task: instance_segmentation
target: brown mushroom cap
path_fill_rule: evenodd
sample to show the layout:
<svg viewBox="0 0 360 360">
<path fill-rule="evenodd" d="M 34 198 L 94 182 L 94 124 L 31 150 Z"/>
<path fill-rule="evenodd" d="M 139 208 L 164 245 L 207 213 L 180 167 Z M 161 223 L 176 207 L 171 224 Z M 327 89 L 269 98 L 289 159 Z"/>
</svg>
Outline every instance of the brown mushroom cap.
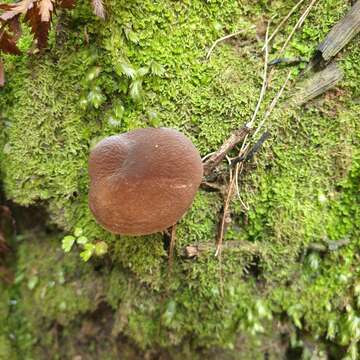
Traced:
<svg viewBox="0 0 360 360">
<path fill-rule="evenodd" d="M 178 131 L 167 128 L 148 128 L 136 130 L 126 133 L 109 137 L 99 142 L 91 152 L 89 162 L 90 186 L 89 205 L 98 223 L 111 232 L 118 234 L 137 235 L 149 234 L 164 230 L 173 225 L 181 218 L 191 204 L 201 182 L 203 173 L 203 167 L 199 153 L 190 140 Z"/>
</svg>

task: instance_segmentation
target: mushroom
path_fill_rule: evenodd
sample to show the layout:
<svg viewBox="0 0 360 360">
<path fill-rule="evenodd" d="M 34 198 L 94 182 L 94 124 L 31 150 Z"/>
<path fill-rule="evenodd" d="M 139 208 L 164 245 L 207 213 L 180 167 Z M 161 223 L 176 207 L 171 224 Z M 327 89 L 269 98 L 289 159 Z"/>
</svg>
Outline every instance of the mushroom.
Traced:
<svg viewBox="0 0 360 360">
<path fill-rule="evenodd" d="M 89 204 L 91 210 L 98 223 L 112 233 L 128 235 L 143 235 L 162 231 L 173 225 L 181 218 L 192 203 L 203 176 L 203 168 L 199 152 L 188 138 L 176 130 L 168 128 L 144 128 L 117 135 L 111 136 L 100 141 L 90 153 L 89 166 L 90 183 Z"/>
</svg>

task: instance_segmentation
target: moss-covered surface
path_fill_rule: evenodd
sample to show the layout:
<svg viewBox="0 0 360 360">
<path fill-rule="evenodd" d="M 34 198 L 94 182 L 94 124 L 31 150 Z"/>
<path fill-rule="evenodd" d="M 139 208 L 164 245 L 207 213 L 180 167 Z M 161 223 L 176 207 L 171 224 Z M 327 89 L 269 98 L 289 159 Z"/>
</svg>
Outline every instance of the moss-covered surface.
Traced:
<svg viewBox="0 0 360 360">
<path fill-rule="evenodd" d="M 224 248 L 221 266 L 211 251 L 195 260 L 184 260 L 181 255 L 184 246 L 197 242 L 214 244 L 222 201 L 219 193 L 200 190 L 190 210 L 178 225 L 175 262 L 170 274 L 163 234 L 137 238 L 113 236 L 96 225 L 87 205 L 88 180 L 87 161 L 90 147 L 102 137 L 140 127 L 165 126 L 177 128 L 190 137 L 203 155 L 214 151 L 230 133 L 250 119 L 261 87 L 262 57 L 261 50 L 265 20 L 275 15 L 273 29 L 296 1 L 211 1 L 195 0 L 179 2 L 142 0 L 134 1 L 110 0 L 106 2 L 108 18 L 104 23 L 93 16 L 89 3 L 81 3 L 69 14 L 60 14 L 47 51 L 34 59 L 7 57 L 7 86 L 0 91 L 0 173 L 6 197 L 21 205 L 44 204 L 50 216 L 48 223 L 57 225 L 59 230 L 33 232 L 28 229 L 13 239 L 15 284 L 0 287 L 0 359 L 73 359 L 76 355 L 86 359 L 181 358 L 278 359 L 284 356 L 345 356 L 346 352 L 355 360 L 360 332 L 360 285 L 358 273 L 359 230 L 360 136 L 358 117 L 360 110 L 360 51 L 357 37 L 337 59 L 346 76 L 337 88 L 299 109 L 291 109 L 280 105 L 268 122 L 272 136 L 256 159 L 249 164 L 240 185 L 241 201 L 236 197 L 231 205 L 232 221 L 224 241 L 234 240 L 245 246 Z M 311 56 L 317 44 L 350 6 L 342 0 L 327 0 L 318 3 L 289 45 L 286 56 Z M 108 255 L 83 263 L 76 245 L 68 255 L 61 250 L 61 237 L 72 232 L 79 227 L 91 242 L 104 241 L 109 245 Z M 245 30 L 238 38 L 217 45 L 209 61 L 205 58 L 207 50 L 216 39 L 240 28 Z M 296 13 L 275 40 L 270 58 L 274 57 L 301 13 Z M 284 79 L 287 69 L 279 68 L 264 103 L 270 102 Z M 24 49 L 30 45 L 27 33 L 21 42 Z M 293 68 L 292 82 L 301 69 L 300 65 Z M 126 77 L 135 69 L 134 79 Z"/>
</svg>

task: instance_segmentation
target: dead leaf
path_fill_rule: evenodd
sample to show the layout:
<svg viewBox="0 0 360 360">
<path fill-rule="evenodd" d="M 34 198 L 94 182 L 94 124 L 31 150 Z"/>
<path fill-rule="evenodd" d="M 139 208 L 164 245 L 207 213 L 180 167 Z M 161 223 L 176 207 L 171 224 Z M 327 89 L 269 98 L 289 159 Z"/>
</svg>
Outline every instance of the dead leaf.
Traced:
<svg viewBox="0 0 360 360">
<path fill-rule="evenodd" d="M 29 53 L 34 54 L 47 46 L 49 30 L 51 26 L 52 16 L 57 7 L 68 9 L 72 8 L 75 4 L 76 0 L 21 0 L 10 4 L 0 4 L 0 51 L 11 54 L 20 55 L 21 51 L 17 46 L 17 42 L 21 35 L 21 30 L 20 21 L 26 22 L 31 28 L 35 40 L 33 43 L 34 47 Z M 101 17 L 105 18 L 105 12 L 102 0 L 90 0 L 93 2 L 94 12 Z M 0 61 L 0 87 L 4 86 L 5 81 L 4 66 Z"/>
<path fill-rule="evenodd" d="M 105 19 L 105 9 L 102 0 L 92 0 L 92 4 L 94 12 L 94 14 L 98 16 L 103 19 Z"/>
<path fill-rule="evenodd" d="M 0 34 L 0 48 L 3 52 L 11 54 L 19 55 L 22 53 L 21 52 L 16 45 L 16 41 L 14 37 L 9 34 L 4 28 Z"/>
<path fill-rule="evenodd" d="M 0 18 L 1 19 L 5 21 L 12 19 L 12 18 L 21 14 L 25 14 L 29 9 L 33 8 L 33 5 L 35 0 L 23 0 L 18 3 L 13 4 L 9 4 L 10 8 L 10 9 L 1 15 Z"/>
<path fill-rule="evenodd" d="M 39 14 L 39 9 L 37 5 L 37 3 L 35 3 L 33 7 L 27 11 L 25 18 L 25 21 L 30 25 L 32 33 L 33 33 L 35 38 L 37 41 L 37 47 L 40 49 L 45 48 L 47 44 L 48 37 L 48 33 L 50 28 L 50 22 L 41 21 L 41 18 Z"/>
<path fill-rule="evenodd" d="M 59 6 L 65 9 L 69 9 L 73 8 L 75 4 L 75 0 L 61 0 L 59 4 L 61 5 Z"/>
<path fill-rule="evenodd" d="M 50 22 L 53 9 L 53 4 L 51 0 L 41 0 L 39 3 L 39 12 L 41 19 L 42 22 Z"/>
<path fill-rule="evenodd" d="M 13 38 L 14 38 L 16 42 L 20 37 L 22 33 L 22 31 L 19 19 L 19 15 L 17 16 L 8 21 L 9 30 L 14 34 Z"/>
</svg>

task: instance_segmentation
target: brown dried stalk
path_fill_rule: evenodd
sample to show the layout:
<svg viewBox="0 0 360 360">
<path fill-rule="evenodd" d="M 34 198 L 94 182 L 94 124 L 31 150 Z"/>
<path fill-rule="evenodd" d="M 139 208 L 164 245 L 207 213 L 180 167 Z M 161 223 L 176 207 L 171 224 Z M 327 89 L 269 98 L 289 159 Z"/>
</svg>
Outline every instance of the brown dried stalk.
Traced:
<svg viewBox="0 0 360 360">
<path fill-rule="evenodd" d="M 174 224 L 171 228 L 170 237 L 169 256 L 168 261 L 169 269 L 171 272 L 173 265 L 174 252 L 176 241 L 176 224 Z"/>
<path fill-rule="evenodd" d="M 210 174 L 215 167 L 219 165 L 219 164 L 232 149 L 244 139 L 246 135 L 250 132 L 251 128 L 245 125 L 231 134 L 229 138 L 225 140 L 225 141 L 218 150 L 209 157 L 204 163 L 204 175 L 206 176 Z"/>
</svg>

